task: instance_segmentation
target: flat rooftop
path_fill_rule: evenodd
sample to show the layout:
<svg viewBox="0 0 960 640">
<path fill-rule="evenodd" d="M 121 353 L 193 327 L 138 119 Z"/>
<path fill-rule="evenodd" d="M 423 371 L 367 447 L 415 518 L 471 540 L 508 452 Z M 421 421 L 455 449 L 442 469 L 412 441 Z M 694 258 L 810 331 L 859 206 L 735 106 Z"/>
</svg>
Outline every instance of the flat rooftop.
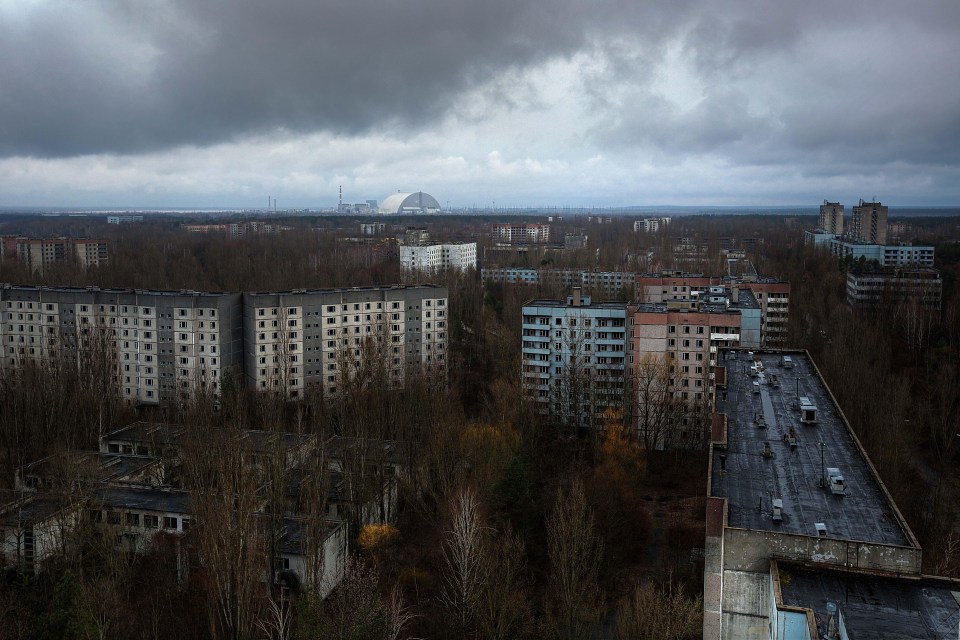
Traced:
<svg viewBox="0 0 960 640">
<path fill-rule="evenodd" d="M 537 307 L 554 308 L 585 309 L 603 309 L 623 312 L 626 315 L 626 303 L 616 302 L 584 302 L 576 307 L 565 300 L 551 299 L 534 299 L 524 303 L 523 308 Z"/>
<path fill-rule="evenodd" d="M 180 490 L 117 485 L 104 487 L 98 494 L 99 500 L 105 508 L 156 511 L 181 514 L 190 513 L 190 491 Z"/>
<path fill-rule="evenodd" d="M 727 390 L 717 392 L 716 411 L 727 415 L 727 447 L 714 443 L 710 496 L 726 498 L 728 502 L 728 523 L 730 527 L 816 536 L 815 523 L 825 523 L 828 538 L 906 546 L 913 546 L 899 519 L 809 358 L 803 353 L 784 353 L 792 359 L 792 368 L 784 368 L 777 353 L 753 354 L 763 365 L 763 375 L 751 377 L 751 360 L 746 351 L 724 350 L 718 354 L 718 366 L 726 366 Z M 829 489 L 820 487 L 821 469 L 838 468 L 846 485 L 846 495 L 833 495 Z M 816 406 L 816 424 L 802 424 L 800 411 L 794 408 L 798 395 Z M 772 521 L 771 506 L 774 499 L 783 500 L 783 521 Z M 793 448 L 785 440 L 793 427 L 798 443 Z M 772 456 L 763 456 L 765 442 L 769 444 Z M 726 473 L 721 470 L 721 455 L 725 455 Z M 757 427 L 757 417 L 762 417 L 765 427 Z M 780 384 L 772 384 L 774 374 Z"/>
<path fill-rule="evenodd" d="M 184 426 L 174 424 L 138 421 L 114 431 L 104 436 L 103 441 L 119 441 L 164 444 L 173 444 L 179 441 L 184 432 Z"/>
<path fill-rule="evenodd" d="M 940 579 L 916 579 L 872 576 L 857 573 L 810 569 L 788 565 L 779 565 L 782 604 L 807 608 L 813 610 L 824 631 L 828 615 L 826 609 L 827 602 L 837 603 L 849 640 L 863 640 L 881 638 L 913 639 L 956 638 L 960 624 L 960 584 Z"/>
</svg>

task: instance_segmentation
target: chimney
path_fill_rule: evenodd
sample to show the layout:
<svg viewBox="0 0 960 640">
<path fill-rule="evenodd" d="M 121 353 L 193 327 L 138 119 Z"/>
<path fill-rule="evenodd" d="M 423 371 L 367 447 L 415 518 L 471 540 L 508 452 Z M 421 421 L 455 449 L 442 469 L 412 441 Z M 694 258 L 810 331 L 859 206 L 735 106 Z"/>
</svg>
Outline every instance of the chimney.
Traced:
<svg viewBox="0 0 960 640">
<path fill-rule="evenodd" d="M 580 287 L 572 287 L 572 306 L 577 307 L 582 306 L 581 289 Z"/>
</svg>

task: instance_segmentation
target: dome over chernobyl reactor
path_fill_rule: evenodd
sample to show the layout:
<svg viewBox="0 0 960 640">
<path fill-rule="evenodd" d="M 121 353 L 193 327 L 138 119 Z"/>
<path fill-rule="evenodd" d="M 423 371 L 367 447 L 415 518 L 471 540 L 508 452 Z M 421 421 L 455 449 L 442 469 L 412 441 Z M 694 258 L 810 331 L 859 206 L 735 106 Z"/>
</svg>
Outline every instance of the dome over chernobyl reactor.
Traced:
<svg viewBox="0 0 960 640">
<path fill-rule="evenodd" d="M 423 192 L 409 193 L 399 192 L 390 195 L 383 200 L 379 208 L 379 213 L 386 215 L 402 215 L 435 214 L 440 212 L 441 208 L 437 200 L 432 196 Z"/>
</svg>

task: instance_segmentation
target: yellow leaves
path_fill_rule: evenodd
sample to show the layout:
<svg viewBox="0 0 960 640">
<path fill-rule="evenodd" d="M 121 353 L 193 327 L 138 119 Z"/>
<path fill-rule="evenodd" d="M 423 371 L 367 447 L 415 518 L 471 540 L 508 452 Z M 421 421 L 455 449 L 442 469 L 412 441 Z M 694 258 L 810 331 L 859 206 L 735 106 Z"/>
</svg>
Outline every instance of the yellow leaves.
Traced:
<svg viewBox="0 0 960 640">
<path fill-rule="evenodd" d="M 601 447 L 601 466 L 611 465 L 619 467 L 637 479 L 644 475 L 646 468 L 646 463 L 643 450 L 636 441 L 630 439 L 624 427 L 614 422 L 610 422 L 605 430 Z"/>
<path fill-rule="evenodd" d="M 367 524 L 362 527 L 358 539 L 358 544 L 365 554 L 375 557 L 379 555 L 399 534 L 399 530 L 394 526 L 390 524 Z"/>
</svg>

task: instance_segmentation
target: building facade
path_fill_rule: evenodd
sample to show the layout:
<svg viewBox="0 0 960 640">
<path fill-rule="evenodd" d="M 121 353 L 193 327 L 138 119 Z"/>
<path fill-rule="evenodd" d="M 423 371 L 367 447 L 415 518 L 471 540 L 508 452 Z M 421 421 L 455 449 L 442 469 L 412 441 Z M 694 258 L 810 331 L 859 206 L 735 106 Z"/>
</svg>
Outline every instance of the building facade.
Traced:
<svg viewBox="0 0 960 640">
<path fill-rule="evenodd" d="M 539 413 L 570 427 L 597 428 L 604 425 L 609 411 L 618 412 L 624 410 L 626 382 L 629 370 L 628 351 L 629 318 L 625 304 L 609 303 L 593 303 L 590 297 L 582 295 L 579 289 L 575 289 L 566 300 L 531 300 L 522 308 L 522 384 L 525 397 L 534 402 Z"/>
<path fill-rule="evenodd" d="M 711 286 L 698 300 L 673 300 L 657 303 L 641 303 L 633 310 L 632 353 L 635 428 L 639 437 L 647 448 L 683 448 L 704 446 L 709 408 L 714 400 L 716 385 L 715 377 L 718 349 L 726 347 L 759 348 L 762 342 L 761 312 L 759 304 L 752 291 L 734 287 Z"/>
<path fill-rule="evenodd" d="M 931 268 L 934 266 L 935 250 L 934 246 L 906 245 L 886 245 L 846 241 L 838 239 L 831 239 L 829 243 L 831 253 L 840 258 L 848 258 L 854 261 L 858 261 L 862 258 L 868 262 L 875 262 L 882 267 L 914 266 Z"/>
<path fill-rule="evenodd" d="M 739 291 L 746 290 L 751 292 L 759 306 L 763 346 L 780 347 L 787 345 L 788 339 L 790 292 L 790 284 L 776 279 L 753 275 L 737 278 L 710 276 L 677 272 L 666 272 L 661 274 L 640 274 L 636 280 L 636 298 L 639 303 L 666 303 L 672 301 L 699 302 L 726 292 L 734 306 L 740 302 Z"/>
<path fill-rule="evenodd" d="M 125 400 L 146 404 L 162 404 L 174 401 L 182 393 L 191 393 L 199 387 L 216 394 L 226 371 L 240 373 L 242 344 L 240 338 L 241 294 L 229 294 L 81 288 L 18 287 L 5 285 L 0 291 L 2 357 L 0 361 L 0 371 L 9 372 L 29 361 L 39 364 L 60 358 L 83 364 L 88 356 L 97 354 L 114 360 L 115 379 Z"/>
<path fill-rule="evenodd" d="M 526 223 L 501 223 L 493 225 L 491 235 L 494 241 L 509 243 L 546 243 L 550 242 L 550 224 Z"/>
<path fill-rule="evenodd" d="M 818 229 L 824 232 L 838 236 L 843 235 L 844 229 L 844 205 L 838 202 L 834 203 L 825 200 L 820 207 Z"/>
<path fill-rule="evenodd" d="M 852 271 L 847 274 L 847 301 L 850 306 L 859 308 L 874 309 L 889 305 L 895 306 L 907 303 L 914 303 L 924 310 L 940 311 L 942 300 L 942 281 L 938 270 L 927 268 L 909 268 L 884 270 L 880 272 L 869 272 L 857 273 Z"/>
<path fill-rule="evenodd" d="M 107 216 L 107 224 L 113 224 L 138 223 L 142 223 L 144 219 L 144 215 L 135 215 L 128 214 L 124 215 L 117 215 Z"/>
<path fill-rule="evenodd" d="M 468 269 L 477 267 L 477 243 L 461 243 L 457 244 L 406 245 L 400 246 L 400 259 L 401 267 L 405 270 L 412 270 L 434 272 L 450 269 L 464 271 Z"/>
<path fill-rule="evenodd" d="M 290 397 L 302 396 L 308 387 L 320 388 L 325 395 L 335 395 L 346 380 L 373 373 L 371 366 L 386 375 L 389 385 L 402 386 L 407 375 L 430 371 L 445 372 L 447 362 L 448 324 L 447 291 L 444 287 L 424 286 L 361 288 L 334 290 L 243 294 L 243 349 L 247 384 L 258 390 L 281 391 Z"/>
<path fill-rule="evenodd" d="M 75 238 L 33 238 L 14 236 L 7 236 L 0 239 L 0 258 L 17 258 L 33 272 L 43 274 L 51 265 L 73 262 L 84 269 L 107 264 L 109 256 L 108 244 L 104 240 Z"/>
<path fill-rule="evenodd" d="M 215 395 L 220 392 L 223 378 L 229 374 L 261 391 L 280 391 L 293 398 L 302 396 L 310 384 L 333 396 L 346 376 L 354 376 L 375 361 L 387 370 L 392 384 L 401 385 L 409 374 L 445 370 L 447 343 L 447 289 L 430 285 L 249 294 L 37 287 L 4 285 L 0 289 L 0 372 L 9 373 L 29 362 L 43 365 L 60 359 L 90 367 L 89 356 L 97 354 L 110 360 L 102 365 L 113 371 L 122 397 L 139 404 L 167 404 L 202 389 Z"/>
<path fill-rule="evenodd" d="M 669 225 L 671 218 L 667 217 L 658 217 L 654 218 L 647 218 L 635 221 L 634 220 L 633 227 L 634 232 L 643 232 L 652 233 L 657 232 Z"/>
<path fill-rule="evenodd" d="M 522 284 L 538 284 L 551 285 L 566 289 L 577 287 L 609 300 L 618 299 L 632 300 L 634 288 L 635 272 L 615 272 L 574 269 L 487 268 L 481 270 L 481 278 L 483 282 Z"/>
<path fill-rule="evenodd" d="M 888 207 L 878 202 L 865 202 L 862 198 L 857 206 L 853 206 L 849 234 L 854 240 L 862 242 L 882 245 L 886 244 L 887 236 L 887 229 Z"/>
</svg>

